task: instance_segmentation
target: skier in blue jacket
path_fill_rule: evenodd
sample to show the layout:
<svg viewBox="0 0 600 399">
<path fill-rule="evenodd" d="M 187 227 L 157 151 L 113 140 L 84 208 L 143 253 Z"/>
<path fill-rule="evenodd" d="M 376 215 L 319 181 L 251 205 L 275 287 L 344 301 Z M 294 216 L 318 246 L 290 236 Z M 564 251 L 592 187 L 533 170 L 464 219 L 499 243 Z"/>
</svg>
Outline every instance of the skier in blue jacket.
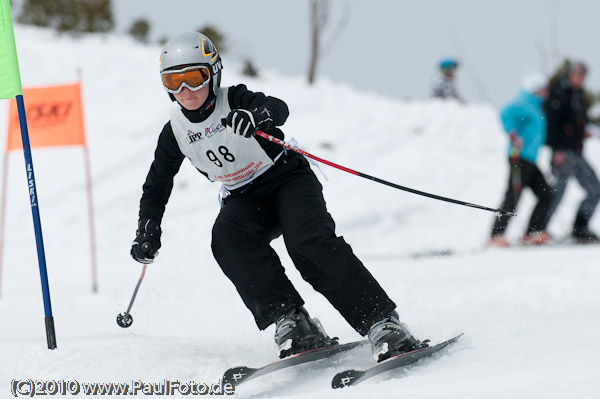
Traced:
<svg viewBox="0 0 600 399">
<path fill-rule="evenodd" d="M 523 187 L 529 187 L 537 197 L 538 201 L 530 218 L 527 230 L 520 243 L 529 245 L 536 245 L 545 244 L 550 240 L 550 236 L 546 233 L 547 215 L 551 198 L 551 190 L 542 173 L 536 165 L 537 156 L 540 148 L 545 142 L 546 136 L 546 121 L 542 106 L 548 92 L 547 80 L 541 75 L 535 72 L 529 72 L 523 78 L 520 92 L 517 98 L 502 109 L 500 116 L 503 127 L 510 139 L 508 154 L 510 169 L 508 186 L 501 209 L 515 210 Z M 493 246 L 508 246 L 509 242 L 503 237 L 511 216 L 503 215 L 496 219 L 492 229 L 492 235 L 488 245 Z"/>
</svg>

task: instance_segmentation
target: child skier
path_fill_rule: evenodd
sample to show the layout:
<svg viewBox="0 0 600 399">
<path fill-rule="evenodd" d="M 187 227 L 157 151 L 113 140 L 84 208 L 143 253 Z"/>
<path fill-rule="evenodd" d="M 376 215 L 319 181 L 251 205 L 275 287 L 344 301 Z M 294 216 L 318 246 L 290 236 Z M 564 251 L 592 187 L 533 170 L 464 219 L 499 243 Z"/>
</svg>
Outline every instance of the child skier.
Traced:
<svg viewBox="0 0 600 399">
<path fill-rule="evenodd" d="M 459 65 L 458 61 L 452 58 L 445 58 L 440 61 L 438 65 L 439 69 L 439 72 L 433 83 L 432 92 L 432 97 L 446 99 L 454 99 L 464 103 L 464 101 L 458 93 L 455 80 L 456 79 L 456 75 Z"/>
<path fill-rule="evenodd" d="M 341 237 L 336 236 L 334 222 L 326 208 L 321 186 L 305 158 L 293 152 L 283 151 L 277 144 L 255 137 L 255 132 L 260 129 L 281 140 L 285 136 L 277 126 L 283 125 L 289 114 L 287 105 L 279 99 L 250 91 L 242 84 L 225 88 L 220 87 L 222 64 L 218 51 L 207 37 L 200 33 L 190 32 L 176 36 L 165 45 L 161 52 L 160 71 L 163 84 L 171 99 L 177 102 L 160 134 L 153 161 L 143 186 L 136 237 L 131 247 L 131 256 L 140 263 L 152 263 L 161 245 L 161 222 L 173 185 L 173 179 L 185 157 L 209 180 L 222 183 L 222 207 L 212 229 L 212 250 L 215 258 L 225 275 L 230 279 L 261 330 L 276 323 L 275 340 L 282 358 L 308 349 L 337 344 L 325 332 L 316 319 L 312 319 L 304 307 L 304 302 L 285 274 L 278 256 L 269 243 L 282 234 L 292 262 L 307 281 L 330 302 L 359 334 L 368 335 L 374 354 L 379 361 L 422 345 L 398 319 L 394 303 Z"/>
</svg>

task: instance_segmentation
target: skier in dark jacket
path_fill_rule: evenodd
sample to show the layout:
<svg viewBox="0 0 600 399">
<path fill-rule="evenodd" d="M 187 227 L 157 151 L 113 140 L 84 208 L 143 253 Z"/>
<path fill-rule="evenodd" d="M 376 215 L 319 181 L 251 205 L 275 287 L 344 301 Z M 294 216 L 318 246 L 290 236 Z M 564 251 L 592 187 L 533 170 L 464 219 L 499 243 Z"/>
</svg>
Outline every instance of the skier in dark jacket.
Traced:
<svg viewBox="0 0 600 399">
<path fill-rule="evenodd" d="M 304 307 L 304 302 L 285 274 L 279 258 L 270 245 L 272 240 L 282 234 L 291 259 L 304 278 L 333 305 L 359 334 L 368 335 L 376 358 L 381 360 L 422 345 L 398 319 L 394 303 L 341 237 L 336 236 L 334 222 L 326 208 L 321 185 L 303 156 L 285 151 L 277 144 L 255 137 L 256 130 L 261 130 L 280 139 L 285 138 L 278 126 L 283 125 L 288 116 L 288 107 L 282 100 L 248 90 L 243 84 L 223 89 L 220 85 L 222 63 L 216 48 L 206 36 L 195 32 L 179 35 L 168 42 L 162 49 L 160 71 L 164 87 L 177 104 L 171 111 L 170 121 L 165 125 L 159 137 L 154 159 L 144 185 L 140 204 L 138 228 L 131 250 L 132 257 L 140 263 L 152 263 L 161 245 L 161 222 L 173 185 L 173 179 L 185 157 L 208 179 L 222 184 L 222 207 L 212 229 L 212 251 L 221 269 L 232 282 L 261 330 L 276 323 L 275 340 L 281 357 L 318 347 L 336 344 L 324 331 L 317 319 L 312 319 Z"/>
<path fill-rule="evenodd" d="M 572 235 L 577 241 L 582 243 L 599 242 L 598 236 L 589 229 L 589 222 L 600 200 L 600 183 L 596 174 L 588 162 L 583 156 L 584 143 L 587 133 L 586 127 L 588 120 L 584 98 L 583 83 L 587 73 L 587 68 L 581 61 L 571 64 L 566 78 L 560 79 L 553 86 L 545 106 L 545 110 L 547 117 L 547 143 L 553 150 L 551 165 L 553 175 L 557 178 L 550 209 L 547 216 L 549 220 L 557 208 L 565 192 L 568 179 L 572 176 L 576 178 L 587 194 L 586 198 L 582 201 L 577 212 L 572 231 Z"/>
</svg>

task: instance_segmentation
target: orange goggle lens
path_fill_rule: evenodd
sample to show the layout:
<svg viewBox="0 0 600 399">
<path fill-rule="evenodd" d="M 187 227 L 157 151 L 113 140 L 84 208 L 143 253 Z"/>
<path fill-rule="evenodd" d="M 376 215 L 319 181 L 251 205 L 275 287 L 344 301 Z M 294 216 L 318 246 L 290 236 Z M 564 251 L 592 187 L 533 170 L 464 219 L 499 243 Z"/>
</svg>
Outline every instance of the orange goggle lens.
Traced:
<svg viewBox="0 0 600 399">
<path fill-rule="evenodd" d="M 191 66 L 180 70 L 166 71 L 161 74 L 163 86 L 171 93 L 178 93 L 183 89 L 184 85 L 193 90 L 197 90 L 206 85 L 210 79 L 210 72 L 207 66 Z"/>
</svg>

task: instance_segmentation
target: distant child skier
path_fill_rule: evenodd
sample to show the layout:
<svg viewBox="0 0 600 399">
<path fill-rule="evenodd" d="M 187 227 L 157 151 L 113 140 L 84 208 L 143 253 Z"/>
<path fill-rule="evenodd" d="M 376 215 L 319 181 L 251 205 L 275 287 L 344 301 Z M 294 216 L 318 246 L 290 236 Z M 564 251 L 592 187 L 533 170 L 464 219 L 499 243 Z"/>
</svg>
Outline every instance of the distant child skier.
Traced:
<svg viewBox="0 0 600 399">
<path fill-rule="evenodd" d="M 177 35 L 165 45 L 161 52 L 160 71 L 162 82 L 171 99 L 177 102 L 159 136 L 154 158 L 145 182 L 140 203 L 138 228 L 131 250 L 132 257 L 140 263 L 152 263 L 161 245 L 161 221 L 173 187 L 173 180 L 186 156 L 208 180 L 222 183 L 222 207 L 212 229 L 212 250 L 215 258 L 225 275 L 230 279 L 261 330 L 276 323 L 275 340 L 281 358 L 309 349 L 337 344 L 336 339 L 328 337 L 317 319 L 312 319 L 304 307 L 304 301 L 288 279 L 278 256 L 269 243 L 282 234 L 292 261 L 303 277 L 334 306 L 351 326 L 361 335 L 368 335 L 375 356 L 379 360 L 426 345 L 413 337 L 405 325 L 399 322 L 394 303 L 341 237 L 336 236 L 334 222 L 326 208 L 321 185 L 304 157 L 254 135 L 259 129 L 282 140 L 285 136 L 277 127 L 285 122 L 289 114 L 287 105 L 279 99 L 250 91 L 242 84 L 225 88 L 220 87 L 222 65 L 220 56 L 210 39 L 200 33 L 192 32 Z"/>
<path fill-rule="evenodd" d="M 448 59 L 443 59 L 438 63 L 439 72 L 434 81 L 432 91 L 432 96 L 437 98 L 450 99 L 454 99 L 464 103 L 464 101 L 458 94 L 456 86 L 456 74 L 459 64 L 455 59 L 447 58 Z"/>
<path fill-rule="evenodd" d="M 548 83 L 546 78 L 535 72 L 528 72 L 522 79 L 521 90 L 516 100 L 508 104 L 501 112 L 501 118 L 502 124 L 510 140 L 508 154 L 510 170 L 507 188 L 501 209 L 510 210 L 515 210 L 523 188 L 528 186 L 537 197 L 538 201 L 530 218 L 526 232 L 520 243 L 528 245 L 539 245 L 548 243 L 551 238 L 546 232 L 547 214 L 551 200 L 551 190 L 542 173 L 536 165 L 536 161 L 539 148 L 545 143 L 546 133 L 546 122 L 542 107 L 544 100 L 548 93 Z M 488 242 L 488 246 L 509 246 L 509 241 L 503 237 L 511 216 L 503 215 L 497 218 L 493 225 L 491 238 Z"/>
</svg>

